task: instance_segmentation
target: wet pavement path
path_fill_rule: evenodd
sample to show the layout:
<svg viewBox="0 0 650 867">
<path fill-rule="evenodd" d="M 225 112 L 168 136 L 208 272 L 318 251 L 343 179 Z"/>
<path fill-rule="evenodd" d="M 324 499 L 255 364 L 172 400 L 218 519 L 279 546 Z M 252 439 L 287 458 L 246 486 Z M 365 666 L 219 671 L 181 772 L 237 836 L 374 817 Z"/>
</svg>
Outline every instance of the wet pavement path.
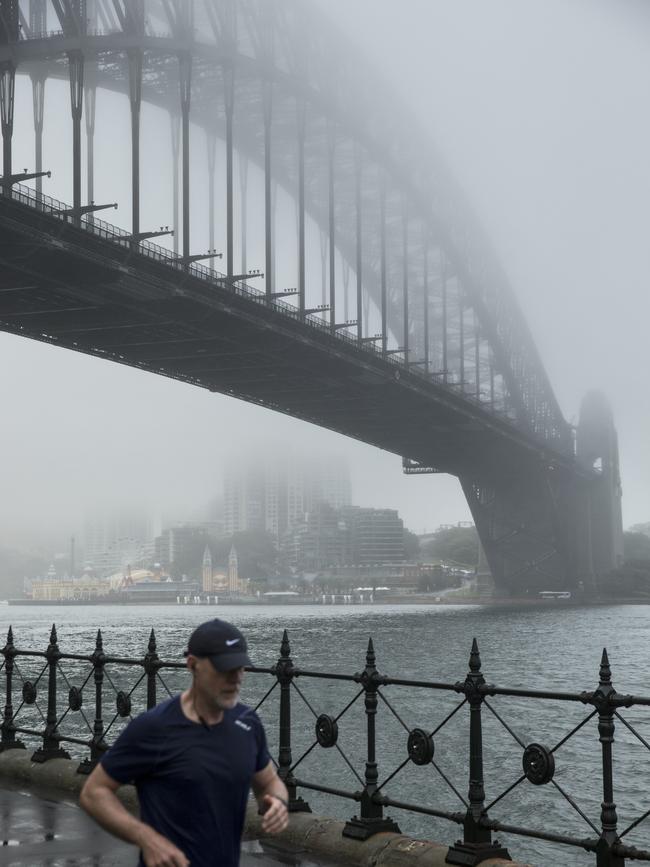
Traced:
<svg viewBox="0 0 650 867">
<path fill-rule="evenodd" d="M 0 789 L 0 867 L 136 867 L 139 855 L 135 848 L 112 837 L 96 825 L 74 802 L 34 795 L 17 789 Z M 279 864 L 307 867 L 324 863 L 297 853 L 263 848 L 256 840 L 243 844 L 241 867 L 272 867 Z"/>
</svg>

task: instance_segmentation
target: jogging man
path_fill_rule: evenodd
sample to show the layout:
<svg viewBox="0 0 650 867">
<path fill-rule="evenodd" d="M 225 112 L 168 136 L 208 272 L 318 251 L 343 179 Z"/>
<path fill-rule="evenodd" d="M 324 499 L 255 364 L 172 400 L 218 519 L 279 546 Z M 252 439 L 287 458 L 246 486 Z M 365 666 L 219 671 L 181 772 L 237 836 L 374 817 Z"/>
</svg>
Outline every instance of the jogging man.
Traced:
<svg viewBox="0 0 650 867">
<path fill-rule="evenodd" d="M 107 831 L 140 848 L 140 866 L 159 867 L 237 867 L 246 806 L 251 785 L 263 815 L 262 826 L 265 833 L 274 834 L 286 829 L 288 822 L 287 791 L 271 762 L 262 725 L 255 712 L 238 701 L 245 666 L 251 665 L 244 636 L 235 626 L 216 618 L 199 626 L 190 637 L 185 657 L 193 679 L 190 688 L 131 721 L 91 773 L 81 793 L 80 804 Z M 130 814 L 114 793 L 122 784 L 134 782 L 139 796 L 141 819 Z"/>
</svg>

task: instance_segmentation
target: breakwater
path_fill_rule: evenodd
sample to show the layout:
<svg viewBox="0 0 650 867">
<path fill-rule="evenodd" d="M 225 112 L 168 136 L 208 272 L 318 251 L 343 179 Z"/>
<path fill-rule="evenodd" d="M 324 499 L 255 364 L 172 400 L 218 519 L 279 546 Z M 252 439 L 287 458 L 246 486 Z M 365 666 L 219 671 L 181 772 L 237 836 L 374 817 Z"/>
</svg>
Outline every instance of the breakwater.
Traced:
<svg viewBox="0 0 650 867">
<path fill-rule="evenodd" d="M 406 816 L 438 820 L 435 837 L 452 842 L 451 863 L 467 863 L 472 854 L 502 853 L 504 834 L 514 842 L 529 835 L 561 846 L 566 855 L 552 863 L 570 864 L 573 852 L 603 850 L 616 867 L 627 857 L 650 860 L 643 848 L 643 810 L 631 818 L 635 827 L 616 826 L 613 786 L 631 781 L 612 778 L 614 748 L 618 758 L 628 749 L 625 733 L 643 748 L 642 720 L 638 719 L 650 700 L 615 692 L 606 655 L 594 661 L 594 683 L 576 691 L 491 685 L 483 672 L 478 645 L 468 647 L 469 662 L 454 680 L 388 675 L 379 666 L 374 644 L 366 646 L 355 671 L 301 665 L 301 641 L 289 645 L 288 636 L 281 641 L 274 663 L 256 667 L 248 677 L 296 811 L 305 810 L 308 804 L 324 813 L 323 800 L 353 806 L 342 828 L 348 838 L 374 836 L 375 831 L 400 829 Z M 79 633 L 75 637 L 75 653 L 69 654 L 52 633 L 47 648 L 23 651 L 14 635 L 4 648 L 5 662 L 12 657 L 10 700 L 12 725 L 3 724 L 3 738 L 40 738 L 35 757 L 44 761 L 74 747 L 88 768 L 130 715 L 177 689 L 184 674 L 182 660 L 160 658 L 154 635 L 147 635 L 141 656 L 110 655 L 101 636 L 81 654 Z M 558 827 L 557 814 L 548 807 L 548 790 L 559 796 L 589 832 L 573 834 L 570 822 Z M 546 738 L 521 737 L 521 702 L 548 733 Z M 591 789 L 591 799 L 574 797 L 576 779 L 566 774 L 576 758 Z M 580 741 L 599 750 L 599 762 L 586 767 Z M 411 644 L 413 631 L 401 635 L 415 659 L 425 648 Z M 445 839 L 439 832 L 440 822 L 452 824 Z M 453 824 L 462 829 L 462 840 L 455 844 Z M 584 863 L 596 863 L 596 856 L 586 854 Z M 390 645 L 382 657 L 392 657 Z M 33 675 L 24 667 L 33 663 Z M 329 661 L 338 648 L 330 648 Z"/>
</svg>

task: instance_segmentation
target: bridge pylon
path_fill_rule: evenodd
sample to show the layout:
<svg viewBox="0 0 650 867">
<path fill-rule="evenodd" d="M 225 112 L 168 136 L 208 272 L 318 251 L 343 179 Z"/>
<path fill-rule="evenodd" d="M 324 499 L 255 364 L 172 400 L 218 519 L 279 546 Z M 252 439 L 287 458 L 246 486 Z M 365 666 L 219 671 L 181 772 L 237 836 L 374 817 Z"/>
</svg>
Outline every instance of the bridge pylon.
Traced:
<svg viewBox="0 0 650 867">
<path fill-rule="evenodd" d="M 607 400 L 601 392 L 591 390 L 582 401 L 576 439 L 577 460 L 587 468 L 595 472 L 584 493 L 584 520 L 585 528 L 581 559 L 589 565 L 597 578 L 601 578 L 622 565 L 624 557 L 621 501 L 622 493 L 619 465 L 618 440 L 611 409 Z"/>
<path fill-rule="evenodd" d="M 510 473 L 492 476 L 488 473 L 480 479 L 464 477 L 460 478 L 494 582 L 497 593 L 519 597 L 533 595 L 543 590 L 576 590 L 581 589 L 578 557 L 573 529 L 575 479 L 570 479 L 559 467 L 532 461 L 528 464 L 513 466 Z"/>
<path fill-rule="evenodd" d="M 576 436 L 576 462 L 582 474 L 567 473 L 565 467 L 531 454 L 530 460 L 513 461 L 507 471 L 491 474 L 488 467 L 484 475 L 460 478 L 498 592 L 514 596 L 533 595 L 542 590 L 567 590 L 591 598 L 598 593 L 600 582 L 623 563 L 623 546 L 620 481 L 617 436 L 609 403 L 600 392 L 589 392 L 582 402 Z"/>
</svg>

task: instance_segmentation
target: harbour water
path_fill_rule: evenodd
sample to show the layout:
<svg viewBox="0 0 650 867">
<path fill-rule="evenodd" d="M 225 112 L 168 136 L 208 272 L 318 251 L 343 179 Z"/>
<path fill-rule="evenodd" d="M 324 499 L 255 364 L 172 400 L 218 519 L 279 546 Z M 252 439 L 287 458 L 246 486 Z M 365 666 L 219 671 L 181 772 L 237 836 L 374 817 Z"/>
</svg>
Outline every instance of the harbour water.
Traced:
<svg viewBox="0 0 650 867">
<path fill-rule="evenodd" d="M 153 606 L 149 608 L 120 606 L 0 608 L 0 630 L 12 624 L 15 644 L 20 649 L 45 650 L 52 622 L 55 617 L 61 651 L 91 653 L 97 628 L 101 629 L 107 655 L 143 657 L 151 628 L 155 627 L 159 656 L 179 661 L 191 627 L 211 616 L 223 616 L 241 626 L 248 635 L 253 661 L 262 667 L 276 662 L 283 629 L 288 630 L 294 664 L 306 670 L 352 673 L 363 669 L 368 638 L 372 636 L 380 672 L 394 677 L 451 682 L 465 679 L 472 639 L 478 638 L 485 680 L 498 686 L 578 692 L 596 689 L 602 648 L 607 646 L 616 690 L 637 695 L 650 695 L 647 660 L 650 643 L 650 608 L 643 606 L 581 607 L 550 604 L 546 607 L 427 606 L 261 607 Z M 601 789 L 601 751 L 595 718 L 556 752 L 555 785 L 533 786 L 526 780 L 490 810 L 490 817 L 504 822 L 583 837 L 596 836 L 586 819 L 599 828 Z M 461 701 L 456 694 L 394 686 L 383 690 L 400 720 L 380 701 L 377 715 L 379 780 L 387 779 L 406 757 L 407 728 L 433 731 Z M 353 791 L 361 788 L 354 772 L 363 777 L 365 743 L 363 701 L 358 699 L 339 720 L 339 749 L 313 748 L 296 770 L 297 777 Z M 535 742 L 553 747 L 592 711 L 587 705 L 494 696 L 489 704 L 524 744 Z M 615 793 L 621 830 L 650 808 L 650 751 L 617 721 L 615 752 Z M 357 685 L 299 677 L 293 700 L 293 754 L 295 762 L 314 743 L 314 713 L 339 714 L 359 691 Z M 483 713 L 486 802 L 490 802 L 521 776 L 522 747 L 487 708 Z M 463 810 L 462 802 L 433 766 L 417 767 L 409 763 L 384 789 L 392 798 L 446 810 Z M 435 736 L 435 763 L 462 796 L 467 796 L 468 713 L 465 706 Z M 519 837 L 498 835 L 508 846 L 512 856 L 535 864 L 580 867 L 596 864 L 594 854 Z M 461 828 L 441 820 L 390 810 L 404 832 L 452 843 L 461 833 Z M 314 810 L 347 819 L 358 809 L 352 801 L 302 791 Z M 277 749 L 277 689 L 260 707 L 272 750 Z M 249 674 L 242 700 L 255 705 L 273 683 L 269 675 Z M 623 710 L 622 715 L 650 741 L 650 709 Z M 628 844 L 650 849 L 650 819 L 624 838 Z M 20 660 L 24 678 L 36 676 L 43 660 Z M 172 692 L 184 685 L 184 672 L 170 672 L 163 677 Z M 578 815 L 561 792 L 575 800 L 587 818 Z M 91 722 L 92 688 L 84 699 Z M 135 673 L 123 673 L 135 690 Z"/>
</svg>

